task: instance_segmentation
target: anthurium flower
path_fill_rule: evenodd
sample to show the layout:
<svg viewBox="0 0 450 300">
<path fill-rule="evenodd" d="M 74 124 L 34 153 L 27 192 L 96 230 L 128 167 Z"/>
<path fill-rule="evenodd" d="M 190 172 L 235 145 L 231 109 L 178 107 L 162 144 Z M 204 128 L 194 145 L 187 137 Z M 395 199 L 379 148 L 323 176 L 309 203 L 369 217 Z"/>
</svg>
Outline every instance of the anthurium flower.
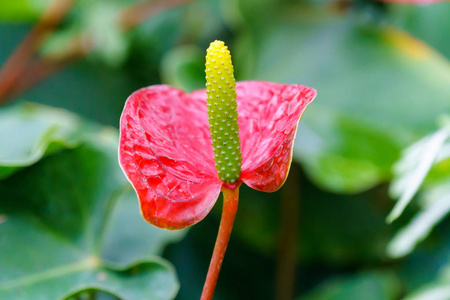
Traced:
<svg viewBox="0 0 450 300">
<path fill-rule="evenodd" d="M 290 85 L 256 81 L 247 81 L 235 83 L 230 54 L 223 42 L 215 41 L 208 50 L 206 68 L 207 89 L 195 91 L 189 94 L 167 85 L 159 85 L 143 88 L 133 93 L 127 100 L 120 122 L 120 132 L 119 161 L 125 173 L 137 192 L 143 217 L 150 223 L 158 227 L 168 229 L 181 229 L 196 223 L 203 219 L 214 205 L 221 190 L 224 194 L 224 208 L 216 246 L 207 280 L 202 299 L 210 299 L 212 294 L 229 237 L 237 208 L 239 187 L 242 182 L 253 188 L 265 192 L 273 192 L 280 188 L 287 177 L 292 157 L 292 149 L 298 123 L 306 107 L 316 95 L 315 90 L 301 85 Z"/>
</svg>

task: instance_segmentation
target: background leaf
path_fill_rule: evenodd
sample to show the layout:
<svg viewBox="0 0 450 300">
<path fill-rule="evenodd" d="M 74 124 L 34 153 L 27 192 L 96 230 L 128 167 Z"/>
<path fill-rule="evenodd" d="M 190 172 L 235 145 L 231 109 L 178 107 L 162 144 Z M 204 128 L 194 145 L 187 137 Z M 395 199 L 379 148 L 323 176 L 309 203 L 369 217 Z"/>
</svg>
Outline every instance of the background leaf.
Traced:
<svg viewBox="0 0 450 300">
<path fill-rule="evenodd" d="M 448 87 L 450 83 L 450 69 L 446 60 L 424 44 L 397 30 L 361 20 L 351 15 L 337 16 L 324 15 L 320 18 L 312 19 L 300 8 L 293 7 L 283 20 L 261 25 L 265 33 L 257 37 L 254 43 L 262 50 L 255 55 L 254 48 L 246 48 L 246 56 L 254 58 L 254 66 L 249 78 L 271 81 L 302 84 L 315 87 L 319 91 L 317 98 L 309 107 L 302 120 L 297 138 L 294 157 L 300 161 L 309 175 L 322 187 L 338 192 L 358 192 L 390 179 L 392 164 L 398 159 L 401 149 L 425 133 L 436 128 L 436 116 L 450 109 L 448 98 Z"/>
<path fill-rule="evenodd" d="M 138 214 L 138 202 L 130 203 L 130 197 L 118 200 L 121 211 L 114 210 L 118 197 L 123 194 L 124 188 L 129 186 L 117 164 L 117 131 L 106 128 L 90 136 L 89 140 L 75 149 L 58 152 L 19 172 L 0 182 L 0 193 L 2 197 L 0 212 L 2 219 L 0 226 L 0 235 L 10 237 L 0 240 L 0 263 L 2 270 L 0 277 L 0 299 L 61 299 L 85 289 L 98 289 L 114 294 L 123 299 L 141 299 L 145 298 L 164 299 L 172 299 L 178 289 L 177 279 L 173 269 L 167 262 L 154 255 L 160 251 L 162 244 L 179 237 L 180 233 L 173 235 L 169 231 L 157 232 L 139 224 L 128 222 L 124 226 L 134 234 L 127 237 L 116 223 L 124 220 L 123 212 L 129 216 Z M 148 252 L 137 254 L 132 245 L 138 244 L 140 239 L 144 239 Z M 118 244 L 122 246 L 117 249 L 108 249 Z M 124 252 L 119 256 L 114 256 L 115 251 Z M 125 243 L 130 243 L 130 254 L 127 247 Z M 122 240 L 112 242 L 113 238 Z M 24 107 L 16 107 L 20 111 Z"/>
<path fill-rule="evenodd" d="M 432 228 L 446 216 L 450 211 L 450 186 L 439 186 L 429 190 L 422 196 L 426 198 L 426 204 L 418 214 L 413 218 L 409 224 L 399 231 L 389 244 L 387 248 L 388 254 L 392 257 L 400 257 L 410 253 L 418 243 L 428 236 Z"/>
<path fill-rule="evenodd" d="M 0 111 L 0 127 L 5 129 L 0 132 L 0 139 L 2 142 L 2 147 L 0 147 L 0 179 L 7 177 L 21 168 L 28 166 L 40 160 L 43 156 L 54 152 L 64 148 L 73 148 L 79 145 L 84 138 L 91 132 L 95 130 L 93 127 L 81 122 L 77 116 L 59 110 L 28 103 L 21 105 L 8 108 Z"/>
<path fill-rule="evenodd" d="M 30 21 L 38 19 L 39 17 L 44 11 L 47 6 L 52 0 L 17 0 L 15 1 L 0 1 L 0 19 L 13 22 L 22 21 Z"/>
<path fill-rule="evenodd" d="M 392 3 L 389 7 L 387 19 L 395 26 L 409 32 L 414 36 L 425 42 L 450 59 L 450 45 L 446 42 L 450 37 L 450 32 L 441 29 L 449 26 L 450 22 L 448 17 L 450 13 L 450 5 L 445 2 L 429 5 L 414 5 L 396 4 Z"/>
<path fill-rule="evenodd" d="M 162 230 L 148 224 L 142 217 L 140 213 L 136 195 L 130 185 L 119 197 L 114 207 L 109 225 L 106 231 L 103 243 L 101 256 L 103 259 L 116 264 L 125 265 L 129 265 L 138 260 L 154 259 L 154 255 L 161 255 L 164 248 L 167 244 L 178 241 L 185 236 L 187 230 L 173 231 Z"/>
<path fill-rule="evenodd" d="M 399 162 L 394 166 L 396 178 L 391 185 L 391 195 L 394 197 L 400 197 L 400 198 L 387 218 L 387 222 L 391 222 L 398 218 L 416 193 L 434 163 L 438 163 L 437 159 L 446 141 L 450 135 L 450 129 L 445 127 L 431 135 L 424 138 L 407 149 Z"/>
<path fill-rule="evenodd" d="M 400 293 L 399 284 L 399 280 L 395 275 L 385 272 L 366 272 L 364 273 L 358 274 L 337 279 L 332 279 L 324 283 L 320 287 L 303 297 L 299 298 L 299 300 L 335 300 L 356 299 L 379 300 L 383 300 L 396 299 Z"/>
</svg>

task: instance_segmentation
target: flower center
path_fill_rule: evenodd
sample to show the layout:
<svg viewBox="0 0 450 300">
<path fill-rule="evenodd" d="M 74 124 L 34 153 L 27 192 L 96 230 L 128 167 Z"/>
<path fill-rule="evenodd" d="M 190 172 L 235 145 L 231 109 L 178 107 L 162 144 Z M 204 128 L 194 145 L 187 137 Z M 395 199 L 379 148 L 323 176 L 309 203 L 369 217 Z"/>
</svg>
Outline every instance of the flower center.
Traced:
<svg viewBox="0 0 450 300">
<path fill-rule="evenodd" d="M 222 41 L 214 41 L 207 50 L 206 61 L 206 78 L 207 100 L 208 119 L 214 153 L 215 164 L 218 175 L 222 182 L 233 183 L 239 178 L 241 171 L 241 165 L 242 157 L 240 147 L 238 118 L 234 72 L 230 52 Z"/>
</svg>

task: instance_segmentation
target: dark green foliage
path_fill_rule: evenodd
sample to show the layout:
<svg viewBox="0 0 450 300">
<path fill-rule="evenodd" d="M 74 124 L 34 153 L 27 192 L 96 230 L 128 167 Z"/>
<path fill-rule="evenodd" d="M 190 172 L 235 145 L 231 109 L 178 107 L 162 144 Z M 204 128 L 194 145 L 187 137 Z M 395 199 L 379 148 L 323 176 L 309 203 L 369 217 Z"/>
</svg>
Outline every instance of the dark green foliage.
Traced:
<svg viewBox="0 0 450 300">
<path fill-rule="evenodd" d="M 179 279 L 181 286 L 177 300 L 199 299 L 219 223 L 220 204 L 180 242 L 165 246 L 182 238 L 185 233 L 163 231 L 150 226 L 140 216 L 136 196 L 118 167 L 116 154 L 118 121 L 126 98 L 137 88 L 164 82 L 189 91 L 204 88 L 204 53 L 210 42 L 220 39 L 231 48 L 237 80 L 267 80 L 282 83 L 298 83 L 316 88 L 318 96 L 305 112 L 299 127 L 294 150 L 294 162 L 301 173 L 277 193 L 265 194 L 242 186 L 240 207 L 214 299 L 273 299 L 279 284 L 276 279 L 283 236 L 281 215 L 298 221 L 294 233 L 295 297 L 300 300 L 368 299 L 372 300 L 423 299 L 448 300 L 450 232 L 448 213 L 448 191 L 450 172 L 449 137 L 443 140 L 424 180 L 411 181 L 427 153 L 428 138 L 447 127 L 444 115 L 450 115 L 449 15 L 450 2 L 421 6 L 382 3 L 377 1 L 263 0 L 200 0 L 159 13 L 127 33 L 116 26 L 115 17 L 120 10 L 137 1 L 125 0 L 107 1 L 78 1 L 65 20 L 39 48 L 39 55 L 54 59 L 74 36 L 83 33 L 96 37 L 94 48 L 86 57 L 61 70 L 0 108 L 0 299 L 100 299 L 171 299 L 177 293 Z M 44 0 L 0 1 L 0 64 L 4 63 L 50 1 Z M 391 226 L 384 222 L 398 198 L 408 199 L 406 209 Z M 297 202 L 298 210 L 282 213 L 282 197 Z M 77 114 L 29 103 L 23 104 L 24 100 L 63 108 Z M 425 298 L 435 292 L 442 298 Z M 407 189 L 418 191 L 408 196 Z"/>
<path fill-rule="evenodd" d="M 14 142 L 13 132 L 27 138 L 27 143 L 17 144 L 14 152 L 1 153 L 5 161 L 15 161 L 15 166 L 25 168 L 0 181 L 0 214 L 1 218 L 0 231 L 2 238 L 0 242 L 0 263 L 2 271 L 0 275 L 0 299 L 60 299 L 86 289 L 96 289 L 106 291 L 124 299 L 141 299 L 146 298 L 167 299 L 173 296 L 179 288 L 173 267 L 157 255 L 166 243 L 179 237 L 182 232 L 171 232 L 158 230 L 146 224 L 140 216 L 136 198 L 117 164 L 117 131 L 111 128 L 98 128 L 89 135 L 84 130 L 85 138 L 76 145 L 69 138 L 78 132 L 79 127 L 74 116 L 64 112 L 26 103 L 7 110 L 14 131 L 3 138 L 4 146 Z M 47 139 L 41 140 L 37 131 L 51 123 L 51 133 L 64 132 L 64 135 L 42 134 Z M 23 152 L 36 159 L 13 160 L 14 156 Z M 46 151 L 43 147 L 29 147 L 36 144 L 49 145 Z M 67 144 L 75 149 L 67 149 Z M 28 126 L 32 120 L 34 126 Z"/>
</svg>

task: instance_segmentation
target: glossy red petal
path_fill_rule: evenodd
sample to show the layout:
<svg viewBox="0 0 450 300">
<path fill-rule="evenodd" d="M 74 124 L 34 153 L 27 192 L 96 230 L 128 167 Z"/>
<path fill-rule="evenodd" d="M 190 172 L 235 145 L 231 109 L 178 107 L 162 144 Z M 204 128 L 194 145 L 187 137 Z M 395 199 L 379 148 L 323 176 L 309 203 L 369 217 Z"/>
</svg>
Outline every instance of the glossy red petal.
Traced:
<svg viewBox="0 0 450 300">
<path fill-rule="evenodd" d="M 121 117 L 120 129 L 119 161 L 122 168 L 138 194 L 142 215 L 150 223 L 161 228 L 174 229 L 180 229 L 198 222 L 204 218 L 213 206 L 220 191 L 221 183 L 216 173 L 208 123 L 205 97 L 193 97 L 169 86 L 159 85 L 141 89 L 132 94 L 128 99 Z"/>
<path fill-rule="evenodd" d="M 280 188 L 286 179 L 292 158 L 292 149 L 298 123 L 306 107 L 315 98 L 316 90 L 299 85 L 289 85 L 264 82 L 240 82 L 236 85 L 239 117 L 239 130 L 243 160 L 241 179 L 249 186 L 255 189 L 267 192 L 273 192 Z"/>
</svg>

